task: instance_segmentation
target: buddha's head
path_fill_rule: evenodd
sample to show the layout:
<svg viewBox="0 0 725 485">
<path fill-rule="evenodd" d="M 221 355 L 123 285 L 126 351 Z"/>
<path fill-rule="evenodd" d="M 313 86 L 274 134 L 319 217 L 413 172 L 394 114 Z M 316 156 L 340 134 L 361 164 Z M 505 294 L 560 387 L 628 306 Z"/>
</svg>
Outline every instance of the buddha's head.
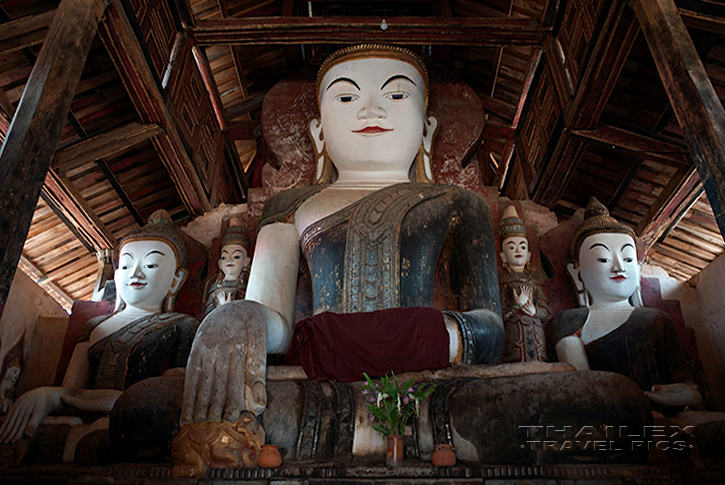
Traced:
<svg viewBox="0 0 725 485">
<path fill-rule="evenodd" d="M 501 240 L 502 251 L 500 255 L 504 266 L 516 272 L 522 272 L 530 261 L 531 257 L 526 230 L 522 219 L 519 217 L 515 206 L 511 204 L 504 209 L 499 228 L 499 236 Z"/>
<path fill-rule="evenodd" d="M 121 241 L 118 251 L 119 263 L 114 276 L 117 291 L 127 309 L 135 309 L 153 313 L 172 310 L 174 298 L 187 276 L 187 272 L 184 268 L 187 256 L 186 247 L 166 211 L 158 211 L 151 216 L 148 224 L 132 232 Z"/>
<path fill-rule="evenodd" d="M 585 219 L 575 233 L 570 246 L 570 256 L 573 261 L 567 264 L 567 269 L 578 292 L 583 296 L 589 294 L 589 304 L 603 305 L 627 302 L 638 288 L 640 279 L 640 265 L 638 260 L 634 231 L 610 216 L 608 210 L 592 196 L 585 212 Z M 580 304 L 585 302 L 580 298 Z"/>
<path fill-rule="evenodd" d="M 317 80 L 317 90 L 320 118 L 312 120 L 309 127 L 316 154 L 318 183 L 327 183 L 333 179 L 333 164 L 340 171 L 392 172 L 409 171 L 415 162 L 414 176 L 420 182 L 432 182 L 433 178 L 430 163 L 432 145 L 437 129 L 437 120 L 433 117 L 426 118 L 428 87 L 428 75 L 423 61 L 411 51 L 397 47 L 374 45 L 363 45 L 343 49 L 330 56 L 321 66 Z"/>
<path fill-rule="evenodd" d="M 249 265 L 250 259 L 248 255 L 249 239 L 244 233 L 242 228 L 237 221 L 232 220 L 230 226 L 226 231 L 222 239 L 221 248 L 221 254 L 218 263 L 220 269 L 224 275 L 224 279 L 231 280 L 239 279 L 244 269 Z"/>
</svg>

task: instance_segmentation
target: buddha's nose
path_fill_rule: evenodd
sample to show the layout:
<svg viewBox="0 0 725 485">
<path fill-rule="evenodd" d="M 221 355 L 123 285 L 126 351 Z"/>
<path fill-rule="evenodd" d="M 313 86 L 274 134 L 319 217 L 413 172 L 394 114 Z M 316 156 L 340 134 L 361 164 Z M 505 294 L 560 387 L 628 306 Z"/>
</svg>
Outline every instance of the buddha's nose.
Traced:
<svg viewBox="0 0 725 485">
<path fill-rule="evenodd" d="M 362 120 L 365 119 L 382 119 L 387 118 L 387 113 L 384 108 L 375 105 L 375 102 L 369 101 L 357 112 L 357 118 Z"/>
<path fill-rule="evenodd" d="M 134 267 L 132 275 L 135 278 L 143 278 L 144 276 L 141 265 L 137 263 Z"/>
<path fill-rule="evenodd" d="M 624 272 L 624 266 L 621 258 L 617 256 L 614 256 L 612 261 L 613 263 L 612 268 L 612 272 L 619 273 Z"/>
</svg>

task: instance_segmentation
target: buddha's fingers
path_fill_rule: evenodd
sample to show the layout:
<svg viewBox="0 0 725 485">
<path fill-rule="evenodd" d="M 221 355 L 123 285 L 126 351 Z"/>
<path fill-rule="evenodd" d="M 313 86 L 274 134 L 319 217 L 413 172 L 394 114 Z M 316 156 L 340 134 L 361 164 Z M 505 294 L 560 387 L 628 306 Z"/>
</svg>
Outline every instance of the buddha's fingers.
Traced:
<svg viewBox="0 0 725 485">
<path fill-rule="evenodd" d="M 198 346 L 196 341 L 192 348 L 188 362 L 185 377 L 184 389 L 181 416 L 180 420 L 182 424 L 187 424 L 192 422 L 196 400 L 199 378 L 202 368 L 201 350 L 200 352 L 201 343 Z"/>
<path fill-rule="evenodd" d="M 8 434 L 4 439 L 4 441 L 10 441 L 14 442 L 22 438 L 29 421 L 32 409 L 32 406 L 23 406 L 20 412 L 12 426 Z"/>
<path fill-rule="evenodd" d="M 244 407 L 245 401 L 244 396 L 245 382 L 246 346 L 244 342 L 240 342 L 235 344 L 230 357 L 230 368 L 226 388 L 226 401 L 224 409 L 224 421 L 229 422 L 237 421 Z"/>
<path fill-rule="evenodd" d="M 248 345 L 246 358 L 245 401 L 246 409 L 256 415 L 260 415 L 265 410 L 267 402 L 266 381 L 267 328 L 266 319 L 259 318 L 247 325 L 247 339 Z"/>
<path fill-rule="evenodd" d="M 222 411 L 226 400 L 227 386 L 231 356 L 218 356 L 215 367 L 214 382 L 211 392 L 211 397 L 208 410 L 207 421 L 220 422 Z"/>
<path fill-rule="evenodd" d="M 19 415 L 23 410 L 16 405 L 16 406 L 11 407 L 10 411 L 3 422 L 2 426 L 0 426 L 0 442 L 10 441 L 8 440 L 11 435 L 10 431 L 11 431 L 18 419 Z"/>
<path fill-rule="evenodd" d="M 198 378 L 196 401 L 194 408 L 193 417 L 193 422 L 204 422 L 208 420 L 209 403 L 211 398 L 211 394 L 215 379 L 217 355 L 216 354 L 216 348 L 209 348 L 205 346 L 202 349 L 202 360 L 201 371 Z"/>
</svg>

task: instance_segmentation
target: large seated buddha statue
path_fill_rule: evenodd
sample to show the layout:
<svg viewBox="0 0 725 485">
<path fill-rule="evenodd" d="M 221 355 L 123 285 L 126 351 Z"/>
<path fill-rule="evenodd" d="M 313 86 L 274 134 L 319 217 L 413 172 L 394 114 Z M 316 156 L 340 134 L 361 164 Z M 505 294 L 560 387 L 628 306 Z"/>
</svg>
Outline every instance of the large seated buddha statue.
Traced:
<svg viewBox="0 0 725 485">
<path fill-rule="evenodd" d="M 285 460 L 322 461 L 384 452 L 383 437 L 371 428 L 360 382 L 363 374 L 416 372 L 439 381 L 438 391 L 423 406 L 412 437 L 415 456 L 429 456 L 435 442 L 454 443 L 462 460 L 493 463 L 532 463 L 551 453 L 527 446 L 527 426 L 617 423 L 634 427 L 645 424 L 650 415 L 646 400 L 633 382 L 616 374 L 563 372 L 537 375 L 524 369 L 572 370 L 570 366 L 535 362 L 496 367 L 502 356 L 504 340 L 496 262 L 495 236 L 489 208 L 482 195 L 455 186 L 435 185 L 430 163 L 438 121 L 427 113 L 429 82 L 424 62 L 406 49 L 373 45 L 345 48 L 324 61 L 316 80 L 320 117 L 308 123 L 317 161 L 316 185 L 279 192 L 267 201 L 260 222 L 245 300 L 230 302 L 212 311 L 201 323 L 187 364 L 181 410 L 170 401 L 169 413 L 178 415 L 183 426 L 173 447 L 185 474 L 198 474 L 203 466 L 242 466 L 232 458 L 232 438 L 267 441 L 280 446 Z M 160 393 L 133 387 L 124 394 L 129 409 L 114 408 L 118 421 L 132 423 L 136 429 L 152 429 L 153 423 L 133 416 L 156 403 Z M 286 353 L 287 364 L 300 364 L 308 379 L 268 380 L 267 355 Z M 310 276 L 313 315 L 294 324 L 296 294 L 301 265 Z M 434 281 L 437 273 L 446 275 L 451 304 L 443 311 L 435 308 Z M 132 455 L 143 446 L 144 436 L 130 441 L 122 426 L 112 432 Z M 260 443 L 249 442 L 236 450 L 249 458 Z M 613 453 L 583 451 L 585 455 L 610 459 Z M 578 456 L 578 449 L 557 455 L 563 460 Z M 182 441 L 203 455 L 191 457 Z M 434 375 L 425 370 L 454 366 Z"/>
<path fill-rule="evenodd" d="M 118 398 L 126 388 L 149 377 L 158 376 L 170 369 L 185 367 L 199 321 L 188 315 L 172 312 L 175 297 L 186 277 L 186 247 L 166 212 L 158 211 L 147 225 L 130 233 L 120 243 L 118 250 L 118 266 L 114 278 L 120 305 L 115 313 L 89 320 L 84 326 L 76 343 L 61 387 L 41 387 L 26 392 L 15 401 L 0 427 L 0 441 L 15 442 L 27 438 L 47 441 L 34 447 L 44 449 L 46 456 L 33 457 L 41 462 L 61 456 L 66 461 L 73 461 L 77 444 L 89 433 L 108 429 L 108 415 Z M 58 440 L 58 431 L 50 432 L 46 423 L 64 423 L 63 440 Z M 72 410 L 73 419 L 59 419 L 56 414 Z M 23 457 L 25 448 L 21 447 L 16 462 Z"/>
</svg>

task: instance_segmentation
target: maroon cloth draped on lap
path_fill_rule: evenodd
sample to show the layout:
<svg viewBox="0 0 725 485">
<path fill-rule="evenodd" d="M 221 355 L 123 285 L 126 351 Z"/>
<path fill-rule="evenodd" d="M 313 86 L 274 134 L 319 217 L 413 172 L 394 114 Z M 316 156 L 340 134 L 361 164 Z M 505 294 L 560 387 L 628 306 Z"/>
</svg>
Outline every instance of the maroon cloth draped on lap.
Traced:
<svg viewBox="0 0 725 485">
<path fill-rule="evenodd" d="M 285 365 L 301 365 L 310 379 L 352 382 L 363 379 L 363 371 L 371 376 L 383 375 L 392 371 L 396 373 L 446 367 L 449 363 L 449 339 L 442 312 L 433 308 L 416 307 L 391 309 L 365 313 L 341 314 L 326 312 L 301 320 L 295 327 L 292 344 L 285 359 Z"/>
</svg>

